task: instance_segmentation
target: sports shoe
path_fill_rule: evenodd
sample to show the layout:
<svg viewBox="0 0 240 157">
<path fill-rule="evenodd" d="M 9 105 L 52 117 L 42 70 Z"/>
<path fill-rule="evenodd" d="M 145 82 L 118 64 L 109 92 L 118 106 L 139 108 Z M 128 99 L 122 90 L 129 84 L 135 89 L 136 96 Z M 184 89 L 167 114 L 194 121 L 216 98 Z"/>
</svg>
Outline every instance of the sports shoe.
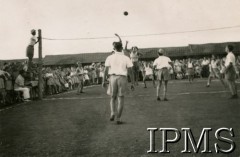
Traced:
<svg viewBox="0 0 240 157">
<path fill-rule="evenodd" d="M 228 99 L 238 99 L 238 95 L 236 94 L 234 95 L 233 95 Z"/>
<path fill-rule="evenodd" d="M 163 101 L 168 101 L 168 99 L 166 98 L 164 98 Z"/>
<path fill-rule="evenodd" d="M 123 122 L 119 120 L 117 120 L 116 124 L 117 122 L 117 125 L 123 124 Z"/>
<path fill-rule="evenodd" d="M 110 116 L 110 121 L 114 121 L 115 116 L 113 115 Z"/>
</svg>

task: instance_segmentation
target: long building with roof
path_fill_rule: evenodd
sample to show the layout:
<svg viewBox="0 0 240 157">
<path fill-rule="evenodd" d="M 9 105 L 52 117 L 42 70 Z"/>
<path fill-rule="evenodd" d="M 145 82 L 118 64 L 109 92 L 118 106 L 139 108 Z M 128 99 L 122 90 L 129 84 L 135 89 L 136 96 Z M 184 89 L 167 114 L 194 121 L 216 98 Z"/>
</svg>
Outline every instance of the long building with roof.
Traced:
<svg viewBox="0 0 240 157">
<path fill-rule="evenodd" d="M 230 44 L 234 46 L 234 52 L 236 55 L 240 55 L 240 42 L 227 42 L 223 43 L 218 43 L 196 44 L 189 44 L 188 46 L 178 47 L 167 47 L 145 48 L 140 48 L 138 52 L 142 54 L 139 60 L 153 60 L 158 57 L 158 52 L 159 48 L 161 48 L 165 50 L 167 56 L 174 59 L 178 58 L 197 57 L 209 56 L 213 54 L 221 56 L 225 56 L 226 54 L 225 49 L 226 45 Z M 43 64 L 46 66 L 60 66 L 64 65 L 68 66 L 76 64 L 76 62 L 80 62 L 83 64 L 89 64 L 99 62 L 104 62 L 106 59 L 111 53 L 109 52 L 103 52 L 99 53 L 85 53 L 75 54 L 53 55 L 46 55 L 44 59 L 43 60 Z M 0 61 L 1 63 L 6 62 L 20 62 L 25 61 L 22 59 L 20 60 L 4 60 Z M 35 62 L 37 62 L 37 59 L 35 59 Z M 128 55 L 130 54 L 125 54 Z"/>
</svg>

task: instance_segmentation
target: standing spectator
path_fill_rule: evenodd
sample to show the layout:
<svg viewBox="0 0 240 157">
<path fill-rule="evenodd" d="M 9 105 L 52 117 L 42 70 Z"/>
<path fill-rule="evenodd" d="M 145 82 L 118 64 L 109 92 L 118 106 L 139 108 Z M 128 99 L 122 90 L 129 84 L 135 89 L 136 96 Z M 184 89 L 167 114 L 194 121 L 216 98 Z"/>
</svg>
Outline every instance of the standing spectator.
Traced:
<svg viewBox="0 0 240 157">
<path fill-rule="evenodd" d="M 102 84 L 104 72 L 104 67 L 101 63 L 99 69 L 99 75 L 100 81 Z"/>
<path fill-rule="evenodd" d="M 87 87 L 89 84 L 89 80 L 90 80 L 87 66 L 85 66 L 84 69 L 84 83 Z"/>
<path fill-rule="evenodd" d="M 95 65 L 95 64 L 94 62 L 91 66 L 91 72 L 92 84 L 96 84 L 97 75 Z"/>
<path fill-rule="evenodd" d="M 197 60 L 195 64 L 195 75 L 198 77 L 202 78 L 202 70 L 201 65 L 199 60 Z"/>
<path fill-rule="evenodd" d="M 83 93 L 83 88 L 84 84 L 83 80 L 84 82 L 84 70 L 81 63 L 77 63 L 78 66 L 76 70 L 76 73 L 79 80 L 79 82 L 77 90 L 77 94 Z"/>
<path fill-rule="evenodd" d="M 59 76 L 57 70 L 54 70 L 53 73 L 53 78 L 56 91 L 57 94 L 61 92 L 62 91 L 61 86 L 60 79 L 59 81 Z"/>
<path fill-rule="evenodd" d="M 225 64 L 226 69 L 225 72 L 225 79 L 227 80 L 229 88 L 231 92 L 232 96 L 231 95 L 230 99 L 236 99 L 238 98 L 236 82 L 235 83 L 236 77 L 236 70 L 235 72 L 236 61 L 235 57 L 232 51 L 234 50 L 232 49 L 234 49 L 232 45 L 227 45 L 225 49 L 225 50 L 227 54 Z"/>
<path fill-rule="evenodd" d="M 45 76 L 46 78 L 48 90 L 48 94 L 52 95 L 52 94 L 56 93 L 56 87 L 54 81 L 54 77 L 51 69 L 49 68 L 47 68 L 47 71 Z"/>
</svg>

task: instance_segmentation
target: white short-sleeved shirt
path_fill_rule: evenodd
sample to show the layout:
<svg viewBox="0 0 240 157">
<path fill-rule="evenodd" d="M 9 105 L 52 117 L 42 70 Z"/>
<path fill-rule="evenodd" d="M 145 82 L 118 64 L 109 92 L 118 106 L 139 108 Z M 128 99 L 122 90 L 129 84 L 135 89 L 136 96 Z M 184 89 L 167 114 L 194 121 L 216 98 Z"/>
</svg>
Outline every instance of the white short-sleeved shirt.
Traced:
<svg viewBox="0 0 240 157">
<path fill-rule="evenodd" d="M 208 65 L 209 63 L 209 61 L 207 60 L 203 60 L 202 63 L 203 67 L 204 65 Z"/>
<path fill-rule="evenodd" d="M 37 41 L 37 37 L 33 36 L 32 36 L 30 40 L 29 46 L 30 45 L 34 46 L 35 45 Z"/>
<path fill-rule="evenodd" d="M 132 62 L 137 62 L 139 57 L 137 52 L 132 52 L 131 51 L 130 56 Z"/>
<path fill-rule="evenodd" d="M 105 66 L 110 68 L 109 69 L 108 74 L 110 75 L 114 74 L 116 75 L 120 75 L 127 76 L 127 69 L 132 67 L 133 65 L 133 64 L 130 59 L 129 57 L 125 56 L 123 52 L 115 52 L 115 53 L 107 57 L 106 61 L 105 62 Z"/>
<path fill-rule="evenodd" d="M 218 65 L 218 60 L 211 60 L 211 67 L 215 69 L 215 68 L 219 68 L 218 67 L 217 63 Z"/>
<path fill-rule="evenodd" d="M 18 87 L 24 86 L 24 78 L 20 75 L 18 75 L 15 81 L 15 85 L 13 86 L 16 88 L 20 88 Z"/>
<path fill-rule="evenodd" d="M 188 62 L 188 68 L 193 68 L 193 63 L 192 62 Z"/>
<path fill-rule="evenodd" d="M 84 70 L 81 66 L 81 69 L 79 66 L 76 70 L 76 73 L 79 75 L 83 75 L 84 74 Z"/>
<path fill-rule="evenodd" d="M 171 59 L 168 57 L 164 56 L 160 56 L 156 59 L 155 60 L 153 64 L 153 66 L 156 66 L 156 69 L 168 68 L 170 66 L 169 63 L 170 61 L 171 63 Z"/>
<path fill-rule="evenodd" d="M 153 71 L 151 67 L 148 66 L 146 67 L 145 68 L 146 75 L 152 75 L 153 73 Z"/>
<path fill-rule="evenodd" d="M 229 66 L 230 63 L 234 64 L 232 65 L 235 66 L 236 62 L 236 60 L 234 54 L 231 52 L 229 52 L 226 57 L 225 63 L 225 67 Z"/>
</svg>

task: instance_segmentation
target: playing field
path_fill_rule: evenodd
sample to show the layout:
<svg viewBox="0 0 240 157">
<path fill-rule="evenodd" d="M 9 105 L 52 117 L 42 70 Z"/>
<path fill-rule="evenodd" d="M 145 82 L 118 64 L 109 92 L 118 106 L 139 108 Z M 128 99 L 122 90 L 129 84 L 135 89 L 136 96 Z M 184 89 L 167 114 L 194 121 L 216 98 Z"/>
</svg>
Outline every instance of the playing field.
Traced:
<svg viewBox="0 0 240 157">
<path fill-rule="evenodd" d="M 48 156 L 65 157 L 70 156 L 123 157 L 127 156 L 132 157 L 163 156 L 225 156 L 240 157 L 240 99 L 228 100 L 230 93 L 223 88 L 219 81 L 214 81 L 209 89 L 205 87 L 206 80 L 196 80 L 193 84 L 183 81 L 170 81 L 168 93 L 169 102 L 156 101 L 155 90 L 152 86 L 151 82 L 148 82 L 148 88 L 144 89 L 142 84 L 136 87 L 135 91 L 129 93 L 126 98 L 122 119 L 124 123 L 121 126 L 109 121 L 109 97 L 105 94 L 105 90 L 100 86 L 88 87 L 82 95 L 76 95 L 74 91 L 45 98 L 43 101 L 35 101 L 18 105 L 11 108 L 1 109 L 0 116 L 0 156 Z M 183 128 L 191 128 L 197 141 L 203 128 L 212 128 L 209 138 L 210 150 L 214 153 L 206 154 L 184 154 L 179 153 L 184 149 L 184 137 L 183 132 L 180 142 L 169 144 L 168 149 L 172 152 L 169 154 L 147 154 L 149 147 L 149 133 L 146 129 L 151 127 L 158 128 L 165 128 L 167 127 L 180 129 Z M 231 154 L 215 154 L 214 143 L 217 143 L 226 149 L 229 149 L 230 144 L 225 144 L 217 140 L 214 135 L 216 130 L 223 127 L 234 128 L 235 138 L 225 133 L 225 137 L 232 139 L 236 144 L 236 150 Z M 162 149 L 161 138 L 161 131 L 156 131 L 156 150 L 160 151 Z M 173 138 L 171 133 L 168 138 Z M 202 146 L 200 150 L 204 150 Z"/>
</svg>

